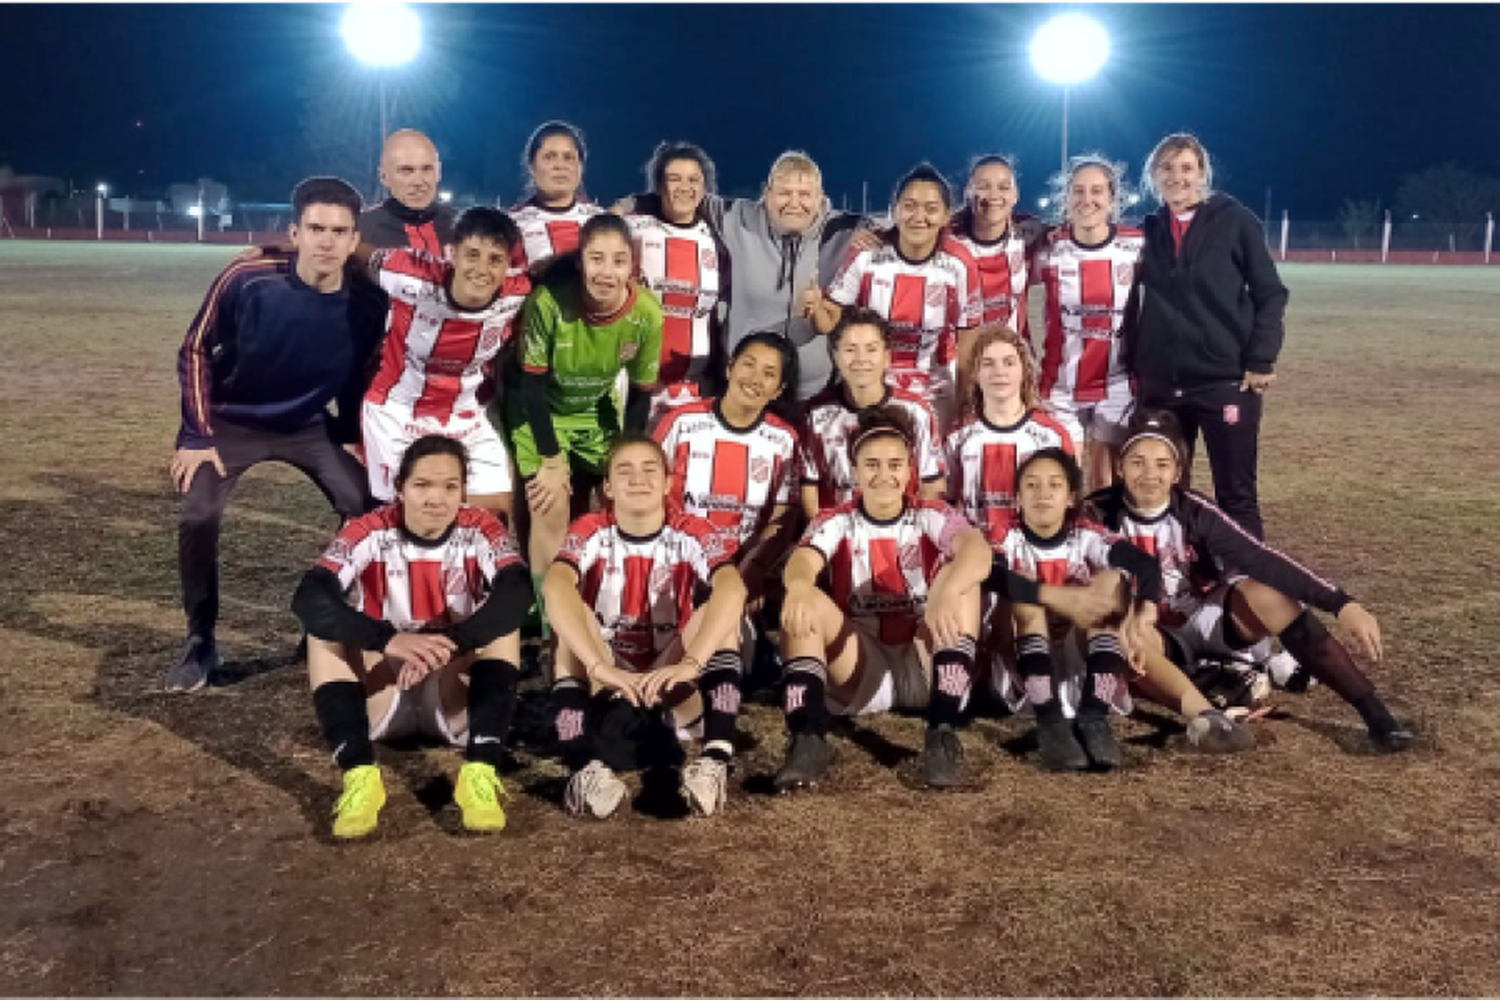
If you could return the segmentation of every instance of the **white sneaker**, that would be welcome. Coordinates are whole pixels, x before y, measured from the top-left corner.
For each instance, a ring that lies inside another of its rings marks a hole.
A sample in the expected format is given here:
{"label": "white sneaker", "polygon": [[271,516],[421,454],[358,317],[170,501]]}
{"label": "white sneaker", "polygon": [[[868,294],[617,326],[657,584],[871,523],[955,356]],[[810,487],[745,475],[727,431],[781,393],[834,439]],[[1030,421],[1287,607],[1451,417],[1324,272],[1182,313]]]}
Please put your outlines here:
{"label": "white sneaker", "polygon": [[681,780],[681,791],[690,807],[696,812],[705,816],[712,816],[723,807],[727,800],[728,766],[717,758],[700,756],[684,768]]}
{"label": "white sneaker", "polygon": [[605,819],[613,814],[626,796],[628,790],[626,784],[607,766],[596,759],[571,777],[566,788],[564,802],[566,810],[576,815],[582,815],[586,812],[598,819]]}

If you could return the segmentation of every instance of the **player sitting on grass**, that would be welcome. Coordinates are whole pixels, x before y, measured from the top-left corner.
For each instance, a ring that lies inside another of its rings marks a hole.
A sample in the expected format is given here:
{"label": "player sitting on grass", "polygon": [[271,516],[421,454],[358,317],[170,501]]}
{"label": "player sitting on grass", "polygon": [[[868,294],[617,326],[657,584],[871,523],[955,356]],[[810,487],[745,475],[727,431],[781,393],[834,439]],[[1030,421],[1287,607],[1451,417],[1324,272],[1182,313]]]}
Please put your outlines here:
{"label": "player sitting on grass", "polygon": [[773,572],[795,540],[795,514],[790,505],[799,439],[790,422],[772,408],[797,386],[796,348],[778,332],[762,330],[738,341],[728,362],[726,389],[720,397],[688,404],[671,411],[654,434],[668,457],[670,478],[669,502],[687,513],[701,517],[726,534],[735,550],[735,563],[746,585],[749,605],[759,607],[769,589],[779,590],[780,581]]}
{"label": "player sitting on grass", "polygon": [[[944,502],[911,498],[913,426],[904,412],[887,406],[862,410],[848,450],[858,490],[855,499],[815,517],[787,565],[781,622],[787,723],[791,739],[785,763],[773,780],[778,791],[813,783],[824,774],[835,756],[826,736],[829,712],[855,716],[898,708],[927,710],[928,729],[918,771],[930,788],[962,784],[962,748],[955,731],[971,688],[980,618],[980,585],[990,576],[992,560],[982,534]],[[828,569],[829,590],[820,589],[817,578]]]}
{"label": "player sitting on grass", "polygon": [[745,585],[731,561],[731,542],[704,519],[667,509],[667,458],[654,439],[627,433],[609,449],[603,488],[609,508],[574,521],[544,581],[546,607],[559,640],[555,662],[556,731],[561,758],[571,773],[564,797],[568,812],[604,818],[616,812],[627,791],[614,769],[637,767],[659,774],[682,763],[682,752],[676,732],[702,720],[703,752],[681,772],[680,790],[690,809],[709,816],[725,804],[739,707],[742,670],[737,641],[744,610]]}
{"label": "player sitting on grass", "polygon": [[324,734],[344,775],[344,792],[335,805],[333,835],[346,839],[372,832],[386,796],[371,742],[420,734],[446,744],[467,746],[455,793],[467,830],[501,830],[506,819],[497,797],[504,791],[496,772],[517,702],[519,628],[532,596],[527,572],[510,535],[492,514],[464,503],[467,460],[462,445],[441,435],[419,438],[405,451],[395,482],[399,502],[349,522],[302,580],[292,606],[309,634],[308,665],[315,709]]}
{"label": "player sitting on grass", "polygon": [[[1123,759],[1108,717],[1111,709],[1126,714],[1132,709],[1127,680],[1130,664],[1118,629],[1107,626],[1080,631],[1033,605],[1018,605],[1013,608],[1017,667],[1025,697],[1035,715],[1041,762],[1049,770],[1115,769]],[[1160,572],[1155,560],[1123,539],[1111,536],[1097,525],[1076,517],[1081,498],[1082,472],[1072,455],[1055,446],[1035,452],[1017,467],[1019,521],[1004,537],[999,551],[1012,571],[1057,586],[1089,584],[1098,576],[1122,585],[1121,571],[1129,575],[1139,627],[1150,627],[1160,591]],[[1018,707],[1003,684],[999,693]],[[1086,640],[1087,653],[1080,657],[1080,648]]]}
{"label": "player sitting on grass", "polygon": [[1087,498],[1102,523],[1156,554],[1164,580],[1159,633],[1152,636],[1155,645],[1178,663],[1189,664],[1200,657],[1228,657],[1274,635],[1311,676],[1324,683],[1358,711],[1377,749],[1403,751],[1415,741],[1412,731],[1395,720],[1349,652],[1305,605],[1333,614],[1355,650],[1377,662],[1384,656],[1378,621],[1342,589],[1256,539],[1200,493],[1179,487],[1185,450],[1176,417],[1164,411],[1140,411],[1132,418],[1119,463],[1120,482]]}
{"label": "player sitting on grass", "polygon": [[466,501],[510,520],[512,503],[511,456],[478,400],[493,379],[486,371],[511,335],[512,324],[531,286],[523,274],[507,277],[510,255],[521,239],[514,222],[496,208],[469,208],[457,220],[446,260],[415,250],[376,250],[362,243],[359,251],[392,301],[379,368],[364,399],[361,418],[370,489],[376,499],[387,504],[394,499],[394,478],[404,450],[416,438],[434,433],[463,442],[470,462]]}

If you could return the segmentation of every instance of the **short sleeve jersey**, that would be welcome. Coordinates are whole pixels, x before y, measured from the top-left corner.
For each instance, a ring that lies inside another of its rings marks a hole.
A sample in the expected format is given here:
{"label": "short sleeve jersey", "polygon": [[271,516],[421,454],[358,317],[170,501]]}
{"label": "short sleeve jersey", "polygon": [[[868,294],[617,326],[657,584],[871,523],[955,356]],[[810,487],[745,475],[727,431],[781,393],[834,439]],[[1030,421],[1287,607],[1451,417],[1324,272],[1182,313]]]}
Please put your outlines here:
{"label": "short sleeve jersey", "polygon": [[659,379],[666,386],[702,375],[710,359],[715,310],[726,289],[724,255],[708,223],[701,220],[682,227],[652,215],[634,214],[626,217],[636,248],[640,277],[661,301],[663,313],[663,337]]}
{"label": "short sleeve jersey", "polygon": [[887,522],[871,519],[856,500],[821,513],[809,524],[801,543],[824,555],[832,599],[863,630],[885,644],[896,645],[912,642],[924,613],[928,589],[942,565],[953,557],[955,538],[969,526],[959,513],[940,501],[911,499],[901,514]]}
{"label": "short sleeve jersey", "polygon": [[[852,405],[842,387],[834,386],[815,396],[807,404],[800,441],[801,452],[799,462],[802,484],[817,486],[819,508],[825,510],[852,500],[856,489],[848,451],[849,440],[856,428],[859,410]],[[915,427],[914,457],[917,475],[925,483],[943,478],[945,472],[936,417],[930,406],[918,396],[898,388],[889,388],[880,405],[891,405],[905,411]],[[911,492],[917,492],[914,479]]]}
{"label": "short sleeve jersey", "polygon": [[377,405],[393,405],[408,409],[417,417],[474,419],[483,411],[476,396],[486,377],[486,367],[512,335],[514,321],[531,286],[525,275],[509,274],[499,294],[486,308],[470,311],[457,306],[449,292],[453,266],[419,250],[377,250],[369,263],[372,272],[391,299],[379,368],[365,397]]}
{"label": "short sleeve jersey", "polygon": [[633,386],[650,389],[657,381],[662,329],[662,312],[653,293],[632,283],[628,299],[618,312],[608,317],[590,317],[585,313],[580,279],[572,274],[540,284],[527,300],[522,317],[522,366],[526,372],[549,375],[548,396],[553,416],[586,416],[596,413],[598,402],[611,392],[620,371],[624,370]]}
{"label": "short sleeve jersey", "polygon": [[340,530],[316,564],[336,574],[342,586],[350,593],[351,605],[371,618],[386,621],[402,632],[442,629],[469,617],[484,600],[496,575],[508,567],[523,565],[517,547],[507,530],[492,514],[480,508],[463,506],[448,532],[434,541],[422,540],[405,529],[399,504],[384,507],[350,521]]}
{"label": "short sleeve jersey", "polygon": [[980,528],[993,548],[999,548],[1016,521],[1016,472],[1020,463],[1037,451],[1055,446],[1073,454],[1072,438],[1063,426],[1041,410],[1031,410],[1017,423],[1004,427],[993,424],[981,415],[972,417],[950,432],[944,442],[949,495],[971,523]]}
{"label": "short sleeve jersey", "polygon": [[1014,226],[994,241],[982,241],[967,232],[955,231],[952,238],[975,260],[981,289],[981,318],[984,325],[999,324],[1025,334],[1028,322],[1027,311],[1027,295],[1029,272],[1026,242],[1022,234]]}
{"label": "short sleeve jersey", "polygon": [[839,306],[859,305],[873,309],[889,322],[891,333],[891,378],[899,387],[920,394],[934,384],[940,387],[952,385],[958,329],[976,326],[981,322],[982,306],[979,272],[973,259],[953,238],[944,236],[931,257],[923,261],[908,261],[890,241],[873,250],[853,250],[825,292]]}
{"label": "short sleeve jersey", "polygon": [[581,227],[588,219],[605,211],[603,207],[592,203],[577,201],[564,208],[550,208],[533,199],[513,208],[509,213],[521,232],[522,240],[511,256],[514,269],[535,275],[554,257],[579,248]]}
{"label": "short sleeve jersey", "polygon": [[1121,360],[1121,328],[1144,241],[1139,229],[1111,227],[1111,236],[1097,246],[1077,242],[1065,228],[1057,230],[1038,253],[1037,270],[1046,287],[1045,331],[1040,387],[1043,396],[1064,397],[1077,404],[1095,403],[1107,398],[1110,384],[1127,381],[1129,376]]}
{"label": "short sleeve jersey", "polygon": [[671,412],[658,427],[655,436],[667,454],[671,478],[669,499],[686,512],[703,518],[730,537],[736,549],[747,544],[768,521],[775,506],[790,504],[798,437],[792,427],[775,414],[767,412],[752,426],[739,430],[728,425],[722,417],[717,399],[692,403]]}
{"label": "short sleeve jersey", "polygon": [[578,572],[581,598],[594,612],[604,639],[621,659],[638,671],[649,670],[662,653],[669,648],[691,616],[695,596],[709,584],[712,574],[732,560],[727,538],[705,520],[682,512],[671,513],[661,530],[651,536],[632,536],[622,531],[610,512],[586,514],[571,525],[556,559]]}

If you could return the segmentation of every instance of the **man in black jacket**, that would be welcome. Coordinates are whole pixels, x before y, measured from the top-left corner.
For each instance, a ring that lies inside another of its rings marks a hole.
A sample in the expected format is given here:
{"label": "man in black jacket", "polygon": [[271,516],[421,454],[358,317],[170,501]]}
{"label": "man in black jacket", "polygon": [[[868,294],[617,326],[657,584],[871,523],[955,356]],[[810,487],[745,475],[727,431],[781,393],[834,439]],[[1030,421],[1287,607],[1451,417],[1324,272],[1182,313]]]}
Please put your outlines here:
{"label": "man in black jacket", "polygon": [[358,226],[361,241],[383,249],[411,247],[441,257],[446,246],[452,242],[453,210],[439,200],[441,164],[436,147],[428,137],[419,131],[406,129],[395,132],[385,142],[379,168],[380,181],[390,190],[390,197],[360,216]]}

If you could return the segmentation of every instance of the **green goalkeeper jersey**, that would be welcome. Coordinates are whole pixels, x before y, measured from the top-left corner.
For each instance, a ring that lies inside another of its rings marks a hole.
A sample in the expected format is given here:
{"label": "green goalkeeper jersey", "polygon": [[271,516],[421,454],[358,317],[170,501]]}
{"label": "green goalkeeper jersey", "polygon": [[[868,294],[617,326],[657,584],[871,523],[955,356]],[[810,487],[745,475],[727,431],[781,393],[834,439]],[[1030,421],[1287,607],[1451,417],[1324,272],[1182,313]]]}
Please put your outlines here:
{"label": "green goalkeeper jersey", "polygon": [[554,417],[575,417],[596,414],[601,401],[610,394],[622,368],[633,386],[646,389],[656,384],[662,343],[663,317],[660,302],[650,290],[633,283],[628,300],[619,312],[603,321],[586,316],[581,278],[571,273],[540,284],[529,296],[522,315],[521,365],[525,372],[548,375],[548,401]]}

